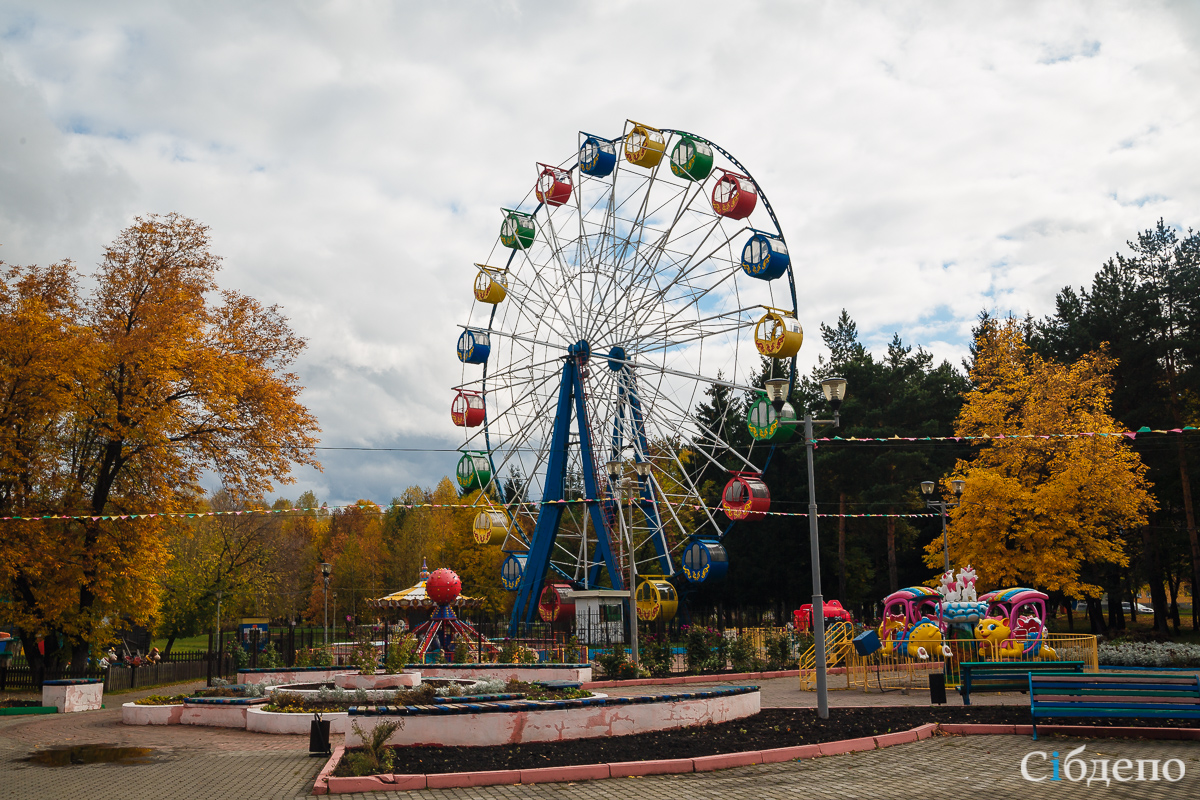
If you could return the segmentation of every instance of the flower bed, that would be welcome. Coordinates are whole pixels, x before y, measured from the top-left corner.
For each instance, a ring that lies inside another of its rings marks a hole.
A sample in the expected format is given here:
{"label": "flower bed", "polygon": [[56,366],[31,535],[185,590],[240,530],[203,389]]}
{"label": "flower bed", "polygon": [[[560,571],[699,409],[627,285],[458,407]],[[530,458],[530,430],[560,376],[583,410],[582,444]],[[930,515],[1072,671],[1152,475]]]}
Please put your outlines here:
{"label": "flower bed", "polygon": [[1174,642],[1142,642],[1118,641],[1098,644],[1098,664],[1108,666],[1145,667],[1175,667],[1179,668],[1200,667],[1200,645]]}

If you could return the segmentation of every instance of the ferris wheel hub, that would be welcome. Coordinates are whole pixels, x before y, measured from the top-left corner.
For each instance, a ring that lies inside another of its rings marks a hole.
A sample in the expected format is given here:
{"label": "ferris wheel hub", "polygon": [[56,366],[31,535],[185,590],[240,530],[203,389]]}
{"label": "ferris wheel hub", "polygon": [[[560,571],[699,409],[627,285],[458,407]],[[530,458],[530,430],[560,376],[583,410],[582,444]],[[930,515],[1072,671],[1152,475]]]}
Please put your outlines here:
{"label": "ferris wheel hub", "polygon": [[591,350],[590,344],[585,339],[581,339],[568,347],[568,353],[584,364],[590,358]]}
{"label": "ferris wheel hub", "polygon": [[627,358],[626,352],[624,348],[618,345],[613,347],[608,354],[608,365],[611,370],[618,373],[625,365]]}

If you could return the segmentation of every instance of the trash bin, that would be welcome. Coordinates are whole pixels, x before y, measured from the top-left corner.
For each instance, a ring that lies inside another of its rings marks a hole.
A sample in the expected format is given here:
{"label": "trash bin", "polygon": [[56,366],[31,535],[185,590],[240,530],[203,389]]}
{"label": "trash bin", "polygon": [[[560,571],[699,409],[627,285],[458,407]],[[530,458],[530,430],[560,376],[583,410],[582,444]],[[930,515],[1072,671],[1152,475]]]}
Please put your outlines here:
{"label": "trash bin", "polygon": [[943,673],[929,674],[929,687],[931,704],[947,704],[945,681],[945,676]]}
{"label": "trash bin", "polygon": [[331,720],[321,720],[318,714],[311,722],[310,727],[310,741],[309,745],[310,755],[328,755],[331,753],[330,742],[330,732]]}

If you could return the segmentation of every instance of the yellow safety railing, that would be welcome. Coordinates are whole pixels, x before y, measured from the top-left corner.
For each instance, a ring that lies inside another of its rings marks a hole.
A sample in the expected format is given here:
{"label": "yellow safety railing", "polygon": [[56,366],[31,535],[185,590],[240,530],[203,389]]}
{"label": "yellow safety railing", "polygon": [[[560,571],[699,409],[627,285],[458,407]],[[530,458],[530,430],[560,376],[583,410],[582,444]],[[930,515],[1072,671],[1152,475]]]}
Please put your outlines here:
{"label": "yellow safety railing", "polygon": [[1046,634],[1043,648],[1038,653],[1006,652],[989,640],[975,639],[947,639],[944,644],[951,650],[948,657],[940,653],[931,653],[927,660],[909,657],[904,648],[899,648],[890,655],[884,655],[883,650],[867,656],[860,656],[852,649],[846,659],[846,688],[879,689],[918,687],[926,686],[929,673],[944,673],[946,687],[957,687],[961,682],[960,664],[964,662],[1083,661],[1085,671],[1098,672],[1097,640],[1094,635]]}
{"label": "yellow safety railing", "polygon": [[[832,668],[845,661],[855,652],[853,646],[854,628],[849,622],[839,621],[831,624],[825,630],[825,652],[827,669]],[[816,666],[816,644],[814,643],[800,657],[799,668],[800,687],[802,691],[810,691],[815,688]]]}

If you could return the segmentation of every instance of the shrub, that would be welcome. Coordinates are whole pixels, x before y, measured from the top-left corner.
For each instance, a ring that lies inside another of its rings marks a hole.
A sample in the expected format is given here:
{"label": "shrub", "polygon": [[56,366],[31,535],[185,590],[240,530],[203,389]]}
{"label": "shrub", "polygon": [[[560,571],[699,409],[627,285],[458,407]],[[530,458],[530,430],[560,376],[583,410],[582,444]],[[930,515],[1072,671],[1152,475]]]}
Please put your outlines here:
{"label": "shrub", "polygon": [[461,635],[457,635],[455,639],[453,655],[453,662],[456,664],[467,664],[470,660],[470,647],[466,639]]}
{"label": "shrub", "polygon": [[169,705],[182,704],[189,696],[184,694],[167,696],[163,695],[153,695],[136,700],[134,704],[141,705]]}
{"label": "shrub", "polygon": [[370,641],[362,640],[357,643],[350,657],[350,665],[356,668],[363,674],[373,675],[378,667],[378,652],[376,648]]}
{"label": "shrub", "polygon": [[406,664],[413,663],[419,646],[417,639],[410,633],[406,633],[399,642],[393,642],[388,649],[384,667],[387,674],[396,674],[402,672]]}
{"label": "shrub", "polygon": [[792,663],[791,642],[787,633],[779,630],[771,630],[765,635],[766,668],[770,670],[779,670],[786,669]]}
{"label": "shrub", "polygon": [[649,634],[640,641],[640,659],[641,663],[653,677],[665,677],[670,674],[673,657],[671,645],[666,636],[660,636],[653,634]]}
{"label": "shrub", "polygon": [[276,648],[274,642],[269,642],[259,656],[258,666],[269,669],[273,669],[282,666],[282,657]]}
{"label": "shrub", "polygon": [[599,654],[596,658],[597,663],[603,668],[606,677],[617,680],[629,679],[638,677],[638,672],[632,663],[628,661],[625,647],[613,647],[612,652]]}
{"label": "shrub", "polygon": [[335,775],[351,777],[364,776],[391,772],[394,761],[394,751],[386,743],[387,739],[402,726],[402,721],[390,721],[378,723],[368,736],[361,728],[356,720],[352,726],[354,731],[363,741],[362,747],[348,750],[334,772]]}
{"label": "shrub", "polygon": [[702,628],[698,626],[690,626],[685,635],[685,656],[689,673],[697,674],[703,671],[724,670],[728,654],[728,643],[720,633],[710,628]]}
{"label": "shrub", "polygon": [[312,651],[312,660],[313,666],[322,667],[332,667],[334,659],[332,649],[325,645],[324,647],[316,648]]}
{"label": "shrub", "polygon": [[757,657],[757,652],[749,636],[743,634],[732,640],[729,645],[729,656],[732,668],[736,672],[748,672],[753,670]]}
{"label": "shrub", "polygon": [[312,650],[306,648],[302,648],[296,652],[295,665],[298,668],[307,668],[312,666],[312,659],[313,657]]}
{"label": "shrub", "polygon": [[1098,662],[1103,665],[1149,667],[1200,667],[1200,645],[1174,642],[1147,642],[1117,641],[1098,644]]}

